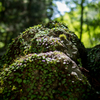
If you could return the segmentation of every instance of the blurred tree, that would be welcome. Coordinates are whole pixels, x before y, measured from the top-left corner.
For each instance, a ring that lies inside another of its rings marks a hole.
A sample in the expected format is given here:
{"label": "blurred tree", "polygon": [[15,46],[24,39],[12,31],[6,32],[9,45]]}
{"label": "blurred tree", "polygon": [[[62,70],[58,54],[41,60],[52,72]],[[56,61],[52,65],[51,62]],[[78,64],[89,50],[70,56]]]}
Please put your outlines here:
{"label": "blurred tree", "polygon": [[87,29],[90,41],[91,45],[95,46],[93,45],[100,43],[100,0],[95,1],[93,0],[89,3],[88,2],[87,8],[85,10],[86,17],[85,18],[85,24],[87,25]]}
{"label": "blurred tree", "polygon": [[81,25],[80,30],[80,41],[82,39],[83,29],[83,14],[84,8],[83,3],[84,5],[85,0],[81,0],[81,14],[80,23],[81,23],[80,27]]}
{"label": "blurred tree", "polygon": [[[95,45],[100,43],[100,0],[90,0],[92,1],[88,0],[65,0],[66,2],[67,7],[71,8],[70,9],[70,11],[65,13],[65,15],[63,17],[63,22],[68,24],[68,25],[70,29],[71,30],[75,32],[84,44],[87,47],[91,47],[95,46]],[[59,18],[54,19],[57,20],[62,21],[61,18],[61,17]]]}
{"label": "blurred tree", "polygon": [[[49,20],[53,13],[52,6],[53,5],[52,2],[54,0],[38,0],[40,1],[36,0],[0,0],[0,46],[1,44],[0,49],[1,53],[6,50],[8,45],[12,40],[12,38],[16,37],[18,34],[27,28],[34,25],[39,24],[43,22],[46,22],[46,20]],[[48,13],[48,9],[49,11],[49,16]]]}
{"label": "blurred tree", "polygon": [[[1,53],[6,50],[8,45],[12,40],[12,38],[16,37],[17,35],[28,27],[32,26],[36,24],[44,23],[47,21],[51,20],[54,10],[61,15],[54,3],[53,1],[65,1],[67,6],[70,8],[70,11],[65,14],[65,16],[61,16],[60,19],[62,21],[66,22],[69,26],[81,39],[87,47],[94,46],[97,42],[100,43],[100,29],[99,31],[100,25],[100,0],[91,0],[91,2],[88,0],[38,0],[40,1],[34,0],[0,0],[0,49]],[[87,44],[86,42],[87,40]]]}

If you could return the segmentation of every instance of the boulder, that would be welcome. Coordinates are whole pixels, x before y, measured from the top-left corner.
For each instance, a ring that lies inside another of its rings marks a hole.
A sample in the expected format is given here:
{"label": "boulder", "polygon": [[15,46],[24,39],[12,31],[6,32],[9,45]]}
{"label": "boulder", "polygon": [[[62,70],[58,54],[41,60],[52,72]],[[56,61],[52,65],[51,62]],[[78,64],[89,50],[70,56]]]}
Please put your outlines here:
{"label": "boulder", "polygon": [[1,83],[2,93],[2,100],[7,100],[5,99],[9,98],[9,100],[32,100],[55,100],[70,100],[68,99],[83,100],[86,93],[87,97],[90,90],[90,87],[88,82],[86,78],[83,75],[74,61],[69,58],[66,54],[58,51],[53,51],[55,52],[50,52],[35,54],[29,54],[25,56],[19,57],[21,58],[17,60],[10,65],[9,66],[8,68],[5,68],[1,74],[1,79],[2,85]]}
{"label": "boulder", "polygon": [[100,45],[96,45],[95,47],[91,48],[91,49],[88,53],[87,58],[88,56],[87,67],[88,71],[89,70],[92,77],[93,80],[93,78],[96,79],[91,81],[91,82],[93,86],[95,89],[100,91]]}
{"label": "boulder", "polygon": [[33,27],[31,27],[27,29],[20,35],[15,39],[13,41],[9,46],[8,51],[6,53],[2,58],[2,62],[7,64],[11,64],[13,61],[13,60],[22,55],[25,55],[31,53],[37,53],[51,51],[55,51],[55,50],[64,52],[64,53],[72,59],[78,64],[78,60],[81,59],[83,66],[85,66],[86,60],[86,50],[84,46],[80,41],[76,35],[68,29],[68,27],[61,23],[57,22],[49,22],[48,24],[44,25],[37,25]]}
{"label": "boulder", "polygon": [[97,73],[99,76],[100,72],[100,45],[98,45],[94,47],[88,52],[88,68],[92,73],[93,71],[93,75],[95,72],[95,76]]}
{"label": "boulder", "polygon": [[25,32],[22,33],[15,39],[13,41],[9,46],[8,50],[2,59],[3,67],[3,69],[1,69],[0,76],[0,99],[5,100],[89,100],[89,98],[94,98],[92,96],[94,92],[92,91],[91,86],[88,81],[86,77],[82,74],[78,66],[77,65],[78,61],[76,60],[80,59],[84,60],[84,55],[86,55],[85,50],[85,48],[77,37],[74,33],[68,30],[68,27],[60,23],[56,22],[51,22],[45,25],[37,25],[33,27],[28,28]]}

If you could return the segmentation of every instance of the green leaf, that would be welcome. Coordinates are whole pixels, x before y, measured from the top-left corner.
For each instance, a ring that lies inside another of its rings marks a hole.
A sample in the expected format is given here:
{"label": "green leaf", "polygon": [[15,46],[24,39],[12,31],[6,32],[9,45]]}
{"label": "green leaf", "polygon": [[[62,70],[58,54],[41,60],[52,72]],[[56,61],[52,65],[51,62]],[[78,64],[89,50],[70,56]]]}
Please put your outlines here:
{"label": "green leaf", "polygon": [[13,82],[10,81],[7,83],[11,84]]}
{"label": "green leaf", "polygon": [[26,83],[26,80],[23,80],[23,83]]}
{"label": "green leaf", "polygon": [[18,78],[17,81],[19,84],[22,82],[22,79]]}

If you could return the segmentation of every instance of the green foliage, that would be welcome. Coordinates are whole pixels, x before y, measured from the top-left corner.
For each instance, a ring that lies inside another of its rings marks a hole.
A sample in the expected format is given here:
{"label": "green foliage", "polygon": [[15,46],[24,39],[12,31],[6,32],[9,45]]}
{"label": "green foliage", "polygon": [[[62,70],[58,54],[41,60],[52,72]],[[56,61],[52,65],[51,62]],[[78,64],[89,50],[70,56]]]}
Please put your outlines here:
{"label": "green foliage", "polygon": [[[100,10],[99,8],[100,4],[100,1],[96,2],[97,1],[82,0],[84,1],[83,10],[84,8],[83,15],[83,20],[82,33],[83,31],[82,38],[82,42],[84,43],[85,47],[92,47],[100,43],[100,33],[99,35],[100,31],[99,29],[100,23],[99,23],[100,21],[100,15],[99,17],[100,13],[99,14]],[[81,9],[82,9],[80,4],[80,0],[71,0],[69,1],[65,0],[67,6],[69,6],[70,10],[70,11],[65,13],[65,15],[55,19],[55,20],[66,23],[66,26],[67,24],[69,28],[70,26],[70,30],[74,31],[77,36],[80,37],[80,33],[81,27],[80,29],[81,24],[80,26],[81,21],[80,19],[81,13]],[[71,4],[75,5],[74,8]],[[63,21],[62,19],[63,16]]]}
{"label": "green foliage", "polygon": [[4,11],[5,9],[2,4],[2,2],[0,2],[0,12]]}
{"label": "green foliage", "polygon": [[79,59],[76,60],[79,62],[79,65],[77,66],[82,67],[82,62],[80,57]]}
{"label": "green foliage", "polygon": [[4,47],[4,43],[0,42],[0,48]]}

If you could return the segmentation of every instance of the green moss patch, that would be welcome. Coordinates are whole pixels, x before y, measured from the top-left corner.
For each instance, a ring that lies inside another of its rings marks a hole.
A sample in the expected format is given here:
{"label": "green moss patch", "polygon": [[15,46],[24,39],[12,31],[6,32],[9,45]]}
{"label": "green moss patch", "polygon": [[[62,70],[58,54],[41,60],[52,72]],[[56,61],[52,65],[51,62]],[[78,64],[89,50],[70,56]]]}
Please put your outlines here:
{"label": "green moss patch", "polygon": [[[28,100],[35,100],[33,99],[40,100],[51,100],[55,99],[56,100],[60,100],[60,98],[66,100],[69,98],[84,98],[84,95],[82,94],[86,94],[88,92],[87,90],[89,89],[89,85],[82,75],[77,66],[71,59],[61,52],[54,51],[56,52],[51,52],[36,54],[30,54],[22,57],[18,60],[17,60],[13,63],[7,68],[4,69],[0,75],[0,81],[1,85],[0,87],[2,95],[2,99],[5,100],[16,100],[14,99],[21,100],[25,99]],[[73,67],[75,68],[72,68]]]}

